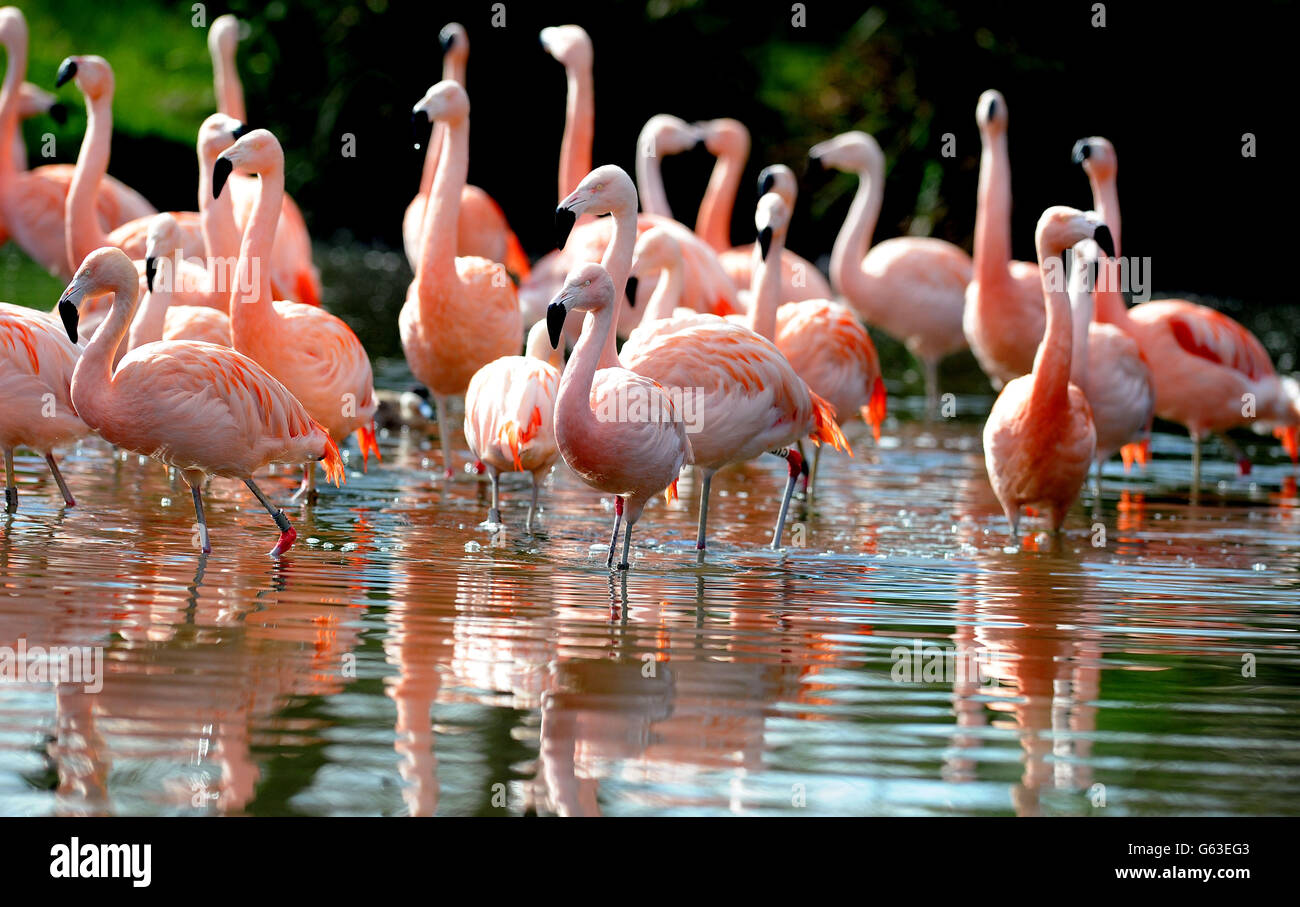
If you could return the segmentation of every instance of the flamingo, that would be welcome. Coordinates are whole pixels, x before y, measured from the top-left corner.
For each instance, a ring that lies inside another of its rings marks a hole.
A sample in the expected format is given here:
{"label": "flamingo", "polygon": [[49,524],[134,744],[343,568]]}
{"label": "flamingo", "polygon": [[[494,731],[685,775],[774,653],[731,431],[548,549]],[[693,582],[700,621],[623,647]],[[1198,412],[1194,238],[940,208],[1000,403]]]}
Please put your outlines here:
{"label": "flamingo", "polygon": [[[620,570],[628,570],[631,534],[647,503],[661,492],[670,503],[676,496],[677,477],[682,467],[692,461],[692,448],[670,395],[656,381],[618,366],[602,367],[600,363],[613,353],[616,283],[600,264],[589,263],[574,269],[549,307],[546,320],[552,346],[558,348],[568,311],[586,312],[582,333],[561,377],[555,405],[555,439],[566,464],[590,487],[615,495],[615,518],[606,565],[613,568],[620,523],[627,521]],[[603,419],[598,413],[632,399],[640,399],[652,411],[665,417],[640,420]]]}
{"label": "flamingo", "polygon": [[[229,295],[186,294],[178,289],[184,277],[178,275],[177,265],[188,264],[178,258],[182,247],[181,230],[174,216],[167,212],[154,216],[150,228],[146,251],[146,294],[139,304],[127,336],[127,350],[163,339],[200,339],[230,347],[230,326],[227,311]],[[214,339],[212,325],[224,325],[224,331],[218,329]],[[182,326],[195,325],[193,332]]]}
{"label": "flamingo", "polygon": [[452,477],[451,424],[448,411],[450,398],[465,394],[476,371],[491,361],[516,354],[521,347],[523,324],[515,289],[501,264],[481,257],[457,257],[455,245],[460,202],[468,168],[469,97],[455,80],[444,80],[431,87],[412,112],[446,124],[446,149],[440,158],[424,220],[418,265],[398,321],[403,349],[412,372],[435,396],[445,477]]}
{"label": "flamingo", "polygon": [[1011,203],[1010,166],[1007,145],[1007,105],[999,92],[989,89],[980,96],[976,113],[982,141],[975,237],[973,278],[966,289],[963,328],[973,353],[996,390],[1008,381],[1030,371],[1045,327],[1040,274],[1035,263],[1011,260]]}
{"label": "flamingo", "polygon": [[[319,275],[313,264],[311,239],[300,209],[286,192],[283,199],[270,260],[272,291],[276,299],[294,301],[316,306],[322,301]],[[218,17],[209,29],[208,43],[214,71],[214,84],[219,112],[242,122],[247,122],[243,91],[235,58],[241,24],[235,16],[227,14]],[[235,174],[230,181],[235,219],[241,230],[245,229],[257,200],[257,183],[250,174]]]}
{"label": "flamingo", "polygon": [[80,351],[54,321],[31,309],[0,303],[0,398],[6,402],[0,409],[0,445],[5,461],[5,499],[7,512],[13,513],[18,507],[18,493],[14,475],[13,454],[16,447],[30,448],[43,454],[67,506],[75,506],[75,501],[58,467],[53,450],[87,435],[89,430],[72,404],[70,386]]}
{"label": "flamingo", "polygon": [[492,500],[488,520],[492,524],[502,523],[499,507],[499,473],[504,472],[529,472],[532,478],[532,497],[524,530],[531,533],[538,500],[539,488],[558,456],[554,425],[555,403],[563,364],[561,351],[553,351],[548,344],[546,323],[539,321],[528,333],[525,356],[506,356],[490,362],[473,375],[466,396],[465,434],[470,450],[486,467],[491,483]]}
{"label": "flamingo", "polygon": [[828,403],[811,391],[770,338],[775,332],[780,269],[767,263],[772,244],[779,255],[784,233],[775,237],[768,222],[789,216],[783,201],[772,193],[761,199],[757,217],[760,227],[760,265],[755,271],[754,298],[746,324],[709,314],[690,313],[659,321],[644,321],[628,338],[620,354],[626,366],[668,388],[694,394],[695,411],[702,416],[691,441],[696,469],[702,474],[697,550],[702,553],[706,548],[708,503],[711,480],[716,470],[770,452],[788,461],[788,478],[771,544],[773,550],[779,547],[794,485],[807,468],[800,453],[789,446],[807,436],[847,450],[847,445]]}
{"label": "flamingo", "polygon": [[[738,120],[723,118],[693,124],[703,135],[705,146],[717,159],[697,215],[696,232],[718,253],[719,261],[738,291],[747,291],[752,285],[753,244],[732,247],[730,241],[731,215],[750,146],[749,132]],[[812,263],[786,248],[781,257],[781,301],[828,299],[833,295],[830,284]],[[794,173],[787,168],[780,170],[770,167],[761,171],[758,182],[759,198],[771,190],[780,192],[792,208],[796,192]]]}
{"label": "flamingo", "polygon": [[112,293],[111,312],[82,352],[71,378],[71,398],[78,414],[109,443],[148,456],[181,471],[192,492],[203,554],[212,551],[202,500],[202,483],[209,474],[242,480],[272,516],[281,534],[270,555],[278,558],[292,546],[297,535],[284,513],[273,505],[253,480],[253,473],[270,463],[323,461],[327,476],[337,485],[345,480],[343,462],[329,433],[280,382],[250,358],[230,349],[200,342],[182,341],[149,343],[131,352],[114,368],[113,357],[127,331],[138,300],[138,275],[132,261],[119,249],[108,247],[93,252],[80,266],[57,304],[70,340],[77,336],[77,305],[83,297]]}
{"label": "flamingo", "polygon": [[[18,91],[18,108],[17,117],[19,121],[24,121],[47,114],[61,126],[67,120],[67,109],[63,104],[58,102],[55,95],[30,82],[21,82]],[[26,143],[20,130],[15,129],[12,141],[12,165],[19,172],[27,169]]]}
{"label": "flamingo", "polygon": [[[1186,426],[1193,443],[1193,491],[1200,486],[1200,441],[1209,433],[1222,433],[1239,426],[1273,427],[1294,463],[1300,453],[1300,388],[1293,378],[1278,375],[1263,344],[1239,322],[1211,308],[1178,299],[1151,300],[1128,308],[1118,290],[1114,268],[1103,270],[1095,295],[1097,320],[1116,326],[1135,339],[1150,369],[1155,392],[1155,416]],[[1117,156],[1110,142],[1098,136],[1077,141],[1072,155],[1075,163],[1081,164],[1090,181],[1095,209],[1113,227],[1117,249],[1120,242],[1120,214],[1117,189]],[[1247,473],[1250,463],[1241,456],[1238,469]]]}
{"label": "flamingo", "polygon": [[833,247],[830,271],[831,286],[852,306],[862,320],[900,341],[923,366],[928,410],[933,411],[938,399],[938,365],[943,358],[968,346],[961,327],[965,290],[973,269],[969,255],[950,243],[930,237],[895,237],[872,246],[871,240],[884,198],[885,156],[874,138],[864,132],[849,132],[813,146],[808,155],[813,164],[858,174],[859,187]]}
{"label": "flamingo", "polygon": [[1149,438],[1155,404],[1155,394],[1150,370],[1136,341],[1118,327],[1093,321],[1095,274],[1098,257],[1095,242],[1087,241],[1076,245],[1069,289],[1073,318],[1073,340],[1071,382],[1083,390],[1091,408],[1096,432],[1096,455],[1097,487],[1100,492],[1102,464],[1117,452],[1122,454],[1126,472],[1134,461],[1144,463],[1149,459]]}
{"label": "flamingo", "polygon": [[1035,231],[1047,325],[1030,373],[1007,382],[994,404],[983,431],[986,468],[994,491],[1010,523],[1013,539],[1018,535],[1021,507],[1045,508],[1052,530],[1058,532],[1090,469],[1096,452],[1096,432],[1089,403],[1082,389],[1070,381],[1073,337],[1070,303],[1065,287],[1065,251],[1085,239],[1093,239],[1108,257],[1116,254],[1108,228],[1097,214],[1056,205],[1043,212]]}
{"label": "flamingo", "polygon": [[[10,237],[30,256],[48,271],[65,279],[71,276],[67,259],[64,220],[65,200],[73,179],[74,167],[66,164],[43,165],[26,171],[18,169],[12,150],[18,137],[17,120],[21,104],[21,84],[27,68],[28,32],[23,14],[14,7],[0,8],[0,41],[5,47],[7,59],[4,85],[0,92],[0,236]],[[94,196],[94,207],[105,228],[112,228],[135,218],[155,214],[156,210],[139,193],[109,176],[101,182],[98,194]]]}
{"label": "flamingo", "polygon": [[[284,157],[279,141],[267,129],[250,131],[216,158],[211,188],[218,197],[235,167],[261,176],[259,196],[244,232],[229,307],[233,347],[258,363],[283,383],[337,444],[355,430],[365,465],[371,452],[380,457],[372,420],[376,405],[371,364],[359,340],[345,322],[321,308],[301,303],[273,300],[269,269],[261,265],[268,261],[282,204]],[[314,498],[315,467],[307,462],[303,488],[309,502]]]}
{"label": "flamingo", "polygon": [[[509,271],[521,279],[526,278],[530,270],[528,259],[517,237],[509,227],[502,209],[486,192],[475,186],[467,185],[462,189],[461,206],[458,222],[457,251],[459,255],[480,257],[503,263]],[[408,261],[413,271],[417,268],[425,209],[441,153],[446,144],[444,129],[437,125],[428,141],[419,192],[407,207],[403,220],[403,240]],[[440,40],[444,53],[443,80],[455,80],[464,87],[469,47],[467,32],[459,23],[450,23],[440,31]],[[419,123],[420,117],[413,115],[413,127]]]}

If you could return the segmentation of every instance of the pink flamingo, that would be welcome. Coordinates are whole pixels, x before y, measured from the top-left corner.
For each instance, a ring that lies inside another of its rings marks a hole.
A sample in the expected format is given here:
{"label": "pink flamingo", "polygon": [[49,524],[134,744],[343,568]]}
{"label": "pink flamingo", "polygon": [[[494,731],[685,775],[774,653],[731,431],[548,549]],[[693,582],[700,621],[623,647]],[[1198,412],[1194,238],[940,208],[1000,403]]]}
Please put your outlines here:
{"label": "pink flamingo", "polygon": [[456,256],[457,227],[460,203],[468,169],[469,101],[464,89],[454,80],[444,80],[431,87],[413,112],[446,124],[446,149],[440,158],[424,220],[421,253],[399,320],[402,345],[413,375],[433,392],[436,405],[445,477],[452,477],[450,398],[465,394],[475,373],[489,362],[518,353],[524,327],[514,287],[501,264],[484,258]]}
{"label": "pink flamingo", "polygon": [[[475,186],[467,185],[463,188],[458,222],[457,249],[458,255],[480,257],[503,263],[509,271],[521,279],[527,277],[530,271],[528,258],[515,234],[509,227],[502,209],[486,192]],[[413,271],[417,268],[425,210],[442,150],[445,146],[445,130],[438,124],[428,142],[419,192],[407,207],[403,220],[403,237],[406,254]],[[443,80],[455,80],[464,87],[469,47],[467,32],[457,23],[450,23],[441,30],[440,39],[444,52]],[[413,114],[413,127],[423,118]]]}
{"label": "pink flamingo", "polygon": [[1070,301],[1065,289],[1065,251],[1084,239],[1092,239],[1111,258],[1115,252],[1109,231],[1098,215],[1062,206],[1049,207],[1040,218],[1035,233],[1046,312],[1046,330],[1030,374],[1013,379],[1004,386],[991,411],[983,431],[986,467],[992,487],[1010,522],[1013,539],[1018,535],[1021,507],[1045,508],[1052,530],[1058,532],[1091,467],[1096,449],[1096,433],[1088,400],[1082,390],[1070,381],[1073,337]]}
{"label": "pink flamingo", "polygon": [[112,359],[126,333],[139,296],[136,268],[121,250],[109,247],[95,251],[83,262],[57,304],[70,339],[77,336],[77,305],[83,297],[112,293],[111,313],[82,352],[71,379],[71,397],[77,413],[109,443],[153,458],[180,471],[192,490],[203,553],[212,551],[200,491],[207,475],[242,479],[274,519],[281,535],[270,556],[279,557],[292,546],[297,535],[282,511],[275,507],[253,481],[253,473],[270,463],[323,461],[327,476],[337,484],[345,480],[341,457],[327,430],[315,421],[287,388],[253,360],[233,350],[204,343],[184,341],[150,343],[130,353],[114,369]]}
{"label": "pink flamingo", "polygon": [[[1293,378],[1278,376],[1263,344],[1237,321],[1210,308],[1178,299],[1152,300],[1127,308],[1118,288],[1118,276],[1113,268],[1104,268],[1095,295],[1097,320],[1116,326],[1135,339],[1151,371],[1156,396],[1155,415],[1186,427],[1193,442],[1193,491],[1200,488],[1200,441],[1208,434],[1225,432],[1238,426],[1272,427],[1294,462],[1300,454],[1300,388]],[[1091,136],[1076,143],[1073,156],[1083,167],[1090,181],[1095,208],[1113,229],[1117,248],[1120,240],[1120,216],[1117,188],[1117,158],[1112,144],[1103,138]],[[1249,462],[1239,454],[1239,469],[1249,471]],[[1229,450],[1237,449],[1229,440]]]}
{"label": "pink flamingo", "polygon": [[[749,131],[738,120],[723,118],[693,124],[703,135],[705,146],[717,159],[698,212],[695,230],[718,254],[721,265],[739,291],[747,291],[752,285],[753,244],[732,247],[730,240],[731,216],[750,147]],[[781,301],[828,299],[833,295],[830,285],[812,263],[786,248],[781,257]],[[794,174],[786,167],[783,173],[767,167],[759,174],[758,197],[772,190],[781,193],[793,208]]]}
{"label": "pink flamingo", "polygon": [[[555,437],[564,462],[586,483],[597,490],[615,495],[615,519],[606,566],[612,567],[621,522],[627,520],[620,571],[628,569],[631,534],[647,503],[662,492],[667,502],[676,498],[676,481],[681,468],[692,461],[692,448],[670,395],[656,381],[615,365],[602,368],[600,362],[613,356],[616,290],[610,275],[600,264],[589,263],[574,270],[547,311],[547,324],[552,345],[558,348],[568,311],[587,312],[582,333],[561,377],[555,408]],[[603,418],[605,411],[636,398],[664,418],[622,420]]]}
{"label": "pink flamingo", "polygon": [[[61,125],[66,121],[67,113],[66,108],[58,101],[55,95],[30,82],[22,82],[18,88],[17,99],[17,118],[20,122],[47,114]],[[26,143],[20,130],[15,129],[12,141],[11,161],[14,168],[19,171],[27,170]]]}
{"label": "pink flamingo", "polygon": [[1073,341],[1071,382],[1084,391],[1091,408],[1096,432],[1096,482],[1100,493],[1102,464],[1117,452],[1121,452],[1126,472],[1133,462],[1147,463],[1149,439],[1155,404],[1155,394],[1150,370],[1136,341],[1117,327],[1093,321],[1095,276],[1098,256],[1095,243],[1088,241],[1075,246],[1069,292],[1073,314]]}
{"label": "pink flamingo", "polygon": [[761,199],[757,217],[760,227],[760,263],[756,270],[754,298],[746,324],[708,314],[691,313],[665,320],[645,322],[631,333],[620,354],[625,365],[671,390],[694,394],[695,411],[703,416],[692,432],[691,444],[695,465],[702,475],[697,551],[706,549],[708,501],[712,475],[719,469],[770,452],[787,460],[788,478],[771,544],[778,549],[795,482],[807,469],[800,452],[788,447],[806,436],[847,450],[847,443],[835,421],[833,408],[809,389],[769,336],[774,335],[780,286],[776,255],[768,258],[773,246],[779,254],[785,233],[776,236],[768,222],[789,216],[781,199],[772,193]]}
{"label": "pink flamingo", "polygon": [[[184,270],[176,267],[187,264],[178,257],[182,247],[181,230],[175,218],[168,212],[155,216],[151,224],[146,249],[146,292],[137,309],[127,337],[127,350],[163,339],[183,339],[204,340],[226,346],[231,346],[228,310],[229,295],[184,293],[180,288],[185,279]],[[213,337],[212,325],[224,325],[224,331],[218,330]]]}
{"label": "pink flamingo", "polygon": [[87,435],[90,431],[72,405],[70,385],[80,351],[52,319],[30,309],[0,303],[0,398],[6,402],[0,409],[0,448],[4,453],[6,510],[11,513],[17,509],[18,493],[14,475],[13,454],[16,447],[30,448],[43,454],[68,507],[76,504],[59,470],[53,450]]}
{"label": "pink flamingo", "polygon": [[553,351],[547,341],[547,329],[544,322],[539,322],[529,331],[525,356],[506,356],[486,364],[472,377],[466,396],[465,434],[470,450],[486,467],[491,483],[491,503],[488,520],[492,524],[502,523],[499,506],[499,475],[503,472],[529,472],[532,478],[532,496],[524,531],[531,532],[537,507],[539,488],[558,457],[554,425],[555,404],[563,362],[562,351]]}
{"label": "pink flamingo", "polygon": [[[218,156],[213,171],[213,193],[219,197],[231,172],[237,167],[260,176],[259,198],[245,229],[230,300],[231,334],[234,348],[258,362],[287,387],[336,443],[356,431],[364,463],[371,452],[380,457],[372,420],[376,406],[371,365],[363,346],[345,322],[319,307],[272,298],[269,269],[261,265],[268,260],[282,206],[284,156],[277,138],[265,129],[250,131]],[[308,462],[302,489],[311,501],[315,488],[315,467]]]}
{"label": "pink flamingo", "polygon": [[[283,199],[270,259],[272,290],[275,298],[319,306],[321,302],[321,288],[319,276],[313,264],[311,239],[300,209],[286,192]],[[241,122],[247,122],[243,91],[235,59],[239,36],[239,20],[231,15],[223,15],[214,20],[209,30],[208,43],[213,65],[218,111]],[[250,174],[235,174],[230,181],[235,219],[241,230],[245,229],[257,200],[257,183]]]}
{"label": "pink flamingo", "polygon": [[[64,221],[65,200],[73,179],[74,167],[65,164],[45,165],[26,171],[18,169],[12,151],[16,139],[22,82],[27,68],[28,32],[22,13],[14,7],[0,8],[0,41],[6,49],[7,61],[3,88],[0,92],[0,235],[8,236],[45,269],[65,279],[71,275],[67,261]],[[138,193],[116,180],[107,177],[101,184],[93,206],[103,224],[110,228],[135,218],[155,214],[155,209]]]}
{"label": "pink flamingo", "polygon": [[963,327],[973,353],[996,390],[1011,379],[1028,373],[1034,364],[1035,352],[1045,327],[1040,274],[1035,263],[1011,260],[1011,203],[1010,166],[1007,145],[1007,106],[1001,94],[990,89],[980,96],[976,114],[982,141],[974,254],[974,275],[967,289]]}
{"label": "pink flamingo", "polygon": [[860,185],[832,250],[830,283],[868,325],[874,325],[904,344],[923,366],[928,410],[933,410],[938,400],[938,366],[941,359],[966,347],[962,326],[965,291],[973,270],[969,255],[950,243],[930,237],[898,237],[870,245],[883,200],[885,167],[885,156],[874,138],[864,132],[849,132],[814,146],[809,153],[811,163],[858,174]]}

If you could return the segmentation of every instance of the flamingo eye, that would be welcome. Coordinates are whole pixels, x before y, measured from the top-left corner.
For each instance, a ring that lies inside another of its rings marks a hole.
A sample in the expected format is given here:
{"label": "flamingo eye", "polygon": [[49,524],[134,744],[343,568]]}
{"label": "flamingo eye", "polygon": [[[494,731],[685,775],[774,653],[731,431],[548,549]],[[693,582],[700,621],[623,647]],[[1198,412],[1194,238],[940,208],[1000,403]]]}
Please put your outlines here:
{"label": "flamingo eye", "polygon": [[588,280],[584,281],[583,287],[584,286],[585,287],[589,286],[591,282],[589,278]]}

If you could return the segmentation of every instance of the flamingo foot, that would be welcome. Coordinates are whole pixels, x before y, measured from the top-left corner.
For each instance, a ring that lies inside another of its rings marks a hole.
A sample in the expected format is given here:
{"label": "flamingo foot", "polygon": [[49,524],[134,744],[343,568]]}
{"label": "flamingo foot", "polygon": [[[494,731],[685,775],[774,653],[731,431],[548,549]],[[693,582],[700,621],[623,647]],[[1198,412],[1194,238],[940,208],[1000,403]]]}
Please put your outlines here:
{"label": "flamingo foot", "polygon": [[297,536],[296,530],[291,526],[283,531],[276,545],[269,553],[271,557],[279,558],[292,547],[296,540]]}

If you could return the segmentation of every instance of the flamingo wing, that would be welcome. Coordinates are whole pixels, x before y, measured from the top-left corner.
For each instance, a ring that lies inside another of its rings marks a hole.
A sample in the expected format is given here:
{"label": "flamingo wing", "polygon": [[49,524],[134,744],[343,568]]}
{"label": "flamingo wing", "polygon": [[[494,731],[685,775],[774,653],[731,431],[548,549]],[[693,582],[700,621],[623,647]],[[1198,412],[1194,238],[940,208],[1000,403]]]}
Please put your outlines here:
{"label": "flamingo wing", "polygon": [[1188,353],[1238,372],[1255,381],[1275,373],[1269,354],[1257,338],[1237,321],[1213,309],[1181,300],[1159,300],[1132,307],[1130,317],[1148,324],[1163,321],[1180,347]]}

